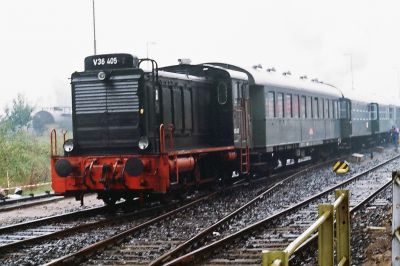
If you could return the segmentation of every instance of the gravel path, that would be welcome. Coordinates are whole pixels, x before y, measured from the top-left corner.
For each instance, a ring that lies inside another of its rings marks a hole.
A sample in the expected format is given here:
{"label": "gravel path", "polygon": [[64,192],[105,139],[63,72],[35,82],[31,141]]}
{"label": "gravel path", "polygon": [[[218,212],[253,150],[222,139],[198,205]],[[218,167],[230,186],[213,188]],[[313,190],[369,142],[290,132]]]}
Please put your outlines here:
{"label": "gravel path", "polygon": [[67,198],[63,200],[42,205],[34,206],[27,208],[22,208],[0,213],[0,226],[3,226],[36,219],[51,216],[85,209],[95,207],[102,206],[105,204],[100,200],[98,200],[96,195],[87,195],[85,197],[84,206],[80,206],[80,201],[76,201],[75,198]]}

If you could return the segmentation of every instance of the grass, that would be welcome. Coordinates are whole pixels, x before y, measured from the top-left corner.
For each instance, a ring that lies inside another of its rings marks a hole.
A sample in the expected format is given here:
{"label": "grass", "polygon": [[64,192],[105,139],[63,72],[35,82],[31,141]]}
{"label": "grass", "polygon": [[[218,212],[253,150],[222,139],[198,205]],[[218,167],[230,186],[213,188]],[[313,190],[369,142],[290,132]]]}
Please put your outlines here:
{"label": "grass", "polygon": [[0,187],[7,187],[7,173],[10,180],[10,187],[27,185],[45,182],[50,182],[50,142],[48,136],[38,137],[26,131],[20,131],[16,132],[0,132]]}

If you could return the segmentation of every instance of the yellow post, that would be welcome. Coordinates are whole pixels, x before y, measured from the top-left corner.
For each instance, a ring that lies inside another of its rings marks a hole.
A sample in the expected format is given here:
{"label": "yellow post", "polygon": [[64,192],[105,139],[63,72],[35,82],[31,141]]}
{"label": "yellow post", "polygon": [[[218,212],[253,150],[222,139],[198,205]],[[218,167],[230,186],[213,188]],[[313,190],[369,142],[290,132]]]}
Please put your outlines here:
{"label": "yellow post", "polygon": [[334,242],[333,233],[334,233],[333,226],[333,213],[334,209],[332,204],[320,204],[319,207],[319,218],[323,215],[328,212],[330,213],[325,222],[319,227],[318,240],[318,259],[319,265],[326,266],[333,266],[334,261],[333,254],[333,240]]}
{"label": "yellow post", "polygon": [[266,251],[262,251],[262,266],[272,266],[270,265],[277,266],[288,266],[289,264],[289,256],[286,252],[282,251],[272,251],[264,250]]}
{"label": "yellow post", "polygon": [[349,190],[336,190],[336,198],[340,197],[343,194],[345,198],[339,205],[336,211],[336,237],[337,241],[336,246],[336,251],[337,261],[342,261],[343,257],[345,260],[342,265],[345,266],[350,266],[350,224],[349,201]]}

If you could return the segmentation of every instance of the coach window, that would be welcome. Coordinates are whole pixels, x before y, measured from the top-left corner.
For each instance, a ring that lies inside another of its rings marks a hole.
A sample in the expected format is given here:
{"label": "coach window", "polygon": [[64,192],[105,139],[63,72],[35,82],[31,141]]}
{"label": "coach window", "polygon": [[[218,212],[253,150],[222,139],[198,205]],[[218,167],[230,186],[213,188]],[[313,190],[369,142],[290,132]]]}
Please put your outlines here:
{"label": "coach window", "polygon": [[283,116],[288,117],[293,117],[292,108],[292,95],[290,94],[286,94],[285,97],[285,115]]}
{"label": "coach window", "polygon": [[268,118],[274,118],[275,116],[275,105],[274,96],[274,92],[268,92],[267,97],[267,113]]}
{"label": "coach window", "polygon": [[[340,102],[339,100],[338,105],[337,114],[338,112],[338,118],[351,118],[352,116],[351,106],[349,101],[344,102]],[[357,111],[359,112],[358,108],[360,108],[360,104],[356,105]],[[360,117],[360,115],[357,115],[357,117]],[[342,109],[343,107],[343,111]]]}
{"label": "coach window", "polygon": [[312,117],[311,110],[311,97],[307,97],[306,100],[306,116],[307,118],[311,118]]}
{"label": "coach window", "polygon": [[298,118],[299,116],[299,95],[294,95],[293,98],[293,105],[292,103],[293,109],[293,116],[294,118]]}
{"label": "coach window", "polygon": [[317,118],[319,117],[318,110],[319,112],[318,108],[319,110],[318,105],[318,98],[316,97],[314,98],[313,99],[313,104],[312,108],[313,110],[313,118]]}
{"label": "coach window", "polygon": [[324,116],[325,118],[329,118],[329,106],[328,101],[326,98],[324,101]]}
{"label": "coach window", "polygon": [[278,118],[282,118],[283,116],[283,93],[277,93],[277,100],[276,115]]}
{"label": "coach window", "polygon": [[218,102],[221,106],[222,105],[226,104],[227,100],[227,84],[224,82],[219,82],[218,87]]}
{"label": "coach window", "polygon": [[336,101],[332,101],[333,110],[333,114],[332,118],[336,118],[335,119],[337,118],[337,114],[336,107],[337,109]]}
{"label": "coach window", "polygon": [[307,118],[311,118],[313,117],[312,102],[312,97],[307,97],[306,110],[306,114]]}
{"label": "coach window", "polygon": [[[338,101],[335,101],[336,109],[337,114],[336,112],[336,118],[339,119],[341,117],[339,107]],[[346,115],[348,116],[345,116],[350,118],[350,115],[347,111]],[[346,102],[346,106],[347,105],[350,103]],[[347,110],[350,110],[348,107]]]}
{"label": "coach window", "polygon": [[300,114],[301,118],[306,118],[306,98],[305,96],[301,96],[300,109]]}
{"label": "coach window", "polygon": [[389,109],[389,118],[392,119],[394,118],[394,109],[395,108],[391,107]]}
{"label": "coach window", "polygon": [[319,118],[323,118],[324,116],[324,108],[323,106],[324,102],[322,98],[319,98],[319,103],[318,101],[319,105]]}
{"label": "coach window", "polygon": [[243,98],[248,99],[249,99],[249,89],[247,85],[248,84],[242,83],[241,85],[243,96]]}

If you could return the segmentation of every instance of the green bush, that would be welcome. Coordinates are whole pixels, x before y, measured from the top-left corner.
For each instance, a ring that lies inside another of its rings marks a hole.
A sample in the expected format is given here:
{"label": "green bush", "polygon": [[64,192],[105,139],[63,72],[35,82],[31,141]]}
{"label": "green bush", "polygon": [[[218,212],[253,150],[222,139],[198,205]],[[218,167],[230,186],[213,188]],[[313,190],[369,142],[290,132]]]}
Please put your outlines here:
{"label": "green bush", "polygon": [[10,186],[33,184],[41,182],[50,182],[50,151],[49,136],[38,137],[24,130],[22,130],[15,132],[5,129],[6,125],[2,124],[0,127],[0,187],[4,187],[7,186],[7,171],[10,178]]}

